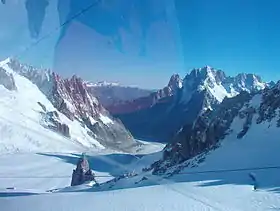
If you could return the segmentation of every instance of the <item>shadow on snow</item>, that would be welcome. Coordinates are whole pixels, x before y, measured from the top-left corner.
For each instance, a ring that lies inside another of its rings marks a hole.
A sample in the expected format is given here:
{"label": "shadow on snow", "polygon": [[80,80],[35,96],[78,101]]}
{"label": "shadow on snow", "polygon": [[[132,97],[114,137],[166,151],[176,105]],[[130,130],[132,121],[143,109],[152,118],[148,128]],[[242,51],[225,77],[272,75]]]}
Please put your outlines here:
{"label": "shadow on snow", "polygon": [[[115,181],[111,180],[110,182],[101,184],[99,187],[95,186],[77,190],[70,188],[62,192],[95,192],[117,190],[143,187],[150,186],[162,185],[166,184],[170,185],[178,183],[193,183],[192,187],[203,188],[225,185],[241,185],[246,186],[252,191],[253,183],[249,176],[252,171],[234,171],[236,172],[217,172],[194,174],[181,174],[166,178],[162,174],[161,176],[151,175],[151,173],[142,173],[136,176],[129,178],[125,178]],[[87,156],[91,169],[95,171],[108,173],[113,176],[117,177],[125,172],[129,172],[132,168],[129,169],[138,159],[143,157],[143,155],[136,156],[128,154],[110,154],[106,155]],[[263,170],[253,171],[256,175],[258,186],[260,191],[268,191],[276,193],[280,193],[280,169],[267,169]],[[54,157],[61,159],[65,162],[76,165],[77,161],[81,154],[75,154],[61,155],[57,154],[37,153],[40,155]],[[34,195],[34,193],[0,193],[0,197],[25,196],[30,195]],[[191,169],[189,168],[184,170],[183,173],[191,170],[196,171],[197,167]],[[176,186],[176,187],[184,190],[184,185]],[[149,179],[142,181],[144,175]],[[73,172],[69,172],[70,177]]]}
{"label": "shadow on snow", "polygon": [[[199,188],[226,185],[242,185],[247,186],[252,189],[253,183],[249,176],[249,173],[255,172],[259,189],[273,192],[280,193],[280,169],[262,169],[264,170],[252,171],[218,172],[194,174],[181,174],[166,178],[162,175],[159,176],[148,174],[147,175],[148,180],[140,181],[146,173],[128,179],[124,178],[116,182],[112,182],[101,187],[96,187],[89,189],[79,191],[105,191],[112,190],[133,188],[166,184],[183,183],[196,183],[193,185]],[[107,154],[109,155],[87,156],[91,167],[95,171],[106,172],[114,176],[120,175],[129,170],[128,166],[145,155],[138,155],[136,156],[128,154]],[[41,155],[58,157],[66,162],[71,163],[75,165],[79,156],[78,154],[72,154],[71,156],[46,154],[41,154]],[[186,168],[186,172],[190,170],[196,171],[197,167],[193,168]],[[213,170],[212,168],[207,170]]]}

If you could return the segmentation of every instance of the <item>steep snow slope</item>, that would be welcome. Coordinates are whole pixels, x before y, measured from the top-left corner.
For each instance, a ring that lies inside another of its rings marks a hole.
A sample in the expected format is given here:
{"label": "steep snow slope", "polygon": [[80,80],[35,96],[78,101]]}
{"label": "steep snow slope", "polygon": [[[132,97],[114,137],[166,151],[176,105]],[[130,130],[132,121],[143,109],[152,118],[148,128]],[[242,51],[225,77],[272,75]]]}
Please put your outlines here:
{"label": "steep snow slope", "polygon": [[[38,88],[38,87],[26,78],[17,74],[6,65],[5,62],[1,62],[2,71],[7,73],[5,74],[12,76],[17,90],[9,90],[0,84],[0,91],[1,95],[0,102],[0,152],[5,153],[19,151],[78,151],[90,148],[97,149],[105,148],[102,145],[88,134],[89,129],[82,127],[80,123],[75,120],[71,121],[65,116],[56,110],[46,97]],[[43,106],[46,111],[56,111],[59,115],[60,121],[68,125],[70,130],[70,139],[45,127],[44,116],[44,111]]]}
{"label": "steep snow slope", "polygon": [[[69,119],[78,121],[82,127],[87,128],[87,133],[103,145],[107,147],[114,148],[120,150],[130,150],[133,146],[137,144],[130,133],[127,131],[122,122],[117,119],[112,117],[109,113],[89,91],[84,81],[75,75],[70,78],[65,79],[56,73],[49,70],[37,68],[29,65],[19,63],[17,60],[11,59],[6,59],[6,67],[22,76],[23,76],[32,81],[47,98],[57,110],[63,114]],[[69,136],[67,125],[57,125],[63,134]],[[50,114],[48,110],[46,116],[56,116],[55,112]]]}

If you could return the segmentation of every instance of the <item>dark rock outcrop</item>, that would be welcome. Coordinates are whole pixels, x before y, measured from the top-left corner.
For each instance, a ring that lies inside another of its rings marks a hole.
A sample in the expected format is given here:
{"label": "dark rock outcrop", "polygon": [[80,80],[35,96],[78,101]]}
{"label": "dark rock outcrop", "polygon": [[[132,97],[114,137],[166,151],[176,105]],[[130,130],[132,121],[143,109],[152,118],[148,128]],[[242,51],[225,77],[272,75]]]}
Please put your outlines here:
{"label": "dark rock outcrop", "polygon": [[[42,117],[42,121],[43,120],[41,124],[45,127],[57,132],[64,136],[69,138],[71,137],[70,134],[69,126],[61,121],[59,115],[56,111],[44,111],[46,112],[41,112]],[[45,106],[40,103],[42,105],[43,109],[44,107]]]}
{"label": "dark rock outcrop", "polygon": [[262,102],[258,111],[259,115],[257,122],[259,124],[264,121],[270,121],[275,117],[279,116],[279,111],[277,114],[277,111],[280,107],[280,80],[276,85],[269,89],[266,89],[262,96]]}
{"label": "dark rock outcrop", "polygon": [[89,164],[87,160],[84,155],[78,160],[76,167],[75,171],[74,169],[72,175],[71,186],[75,186],[80,185],[86,182],[90,181],[94,181],[96,182],[93,171],[90,169]]}
{"label": "dark rock outcrop", "polygon": [[0,67],[0,85],[2,85],[7,89],[11,91],[13,90],[17,90],[17,87],[16,87],[14,79],[13,74],[9,73],[4,69]]}

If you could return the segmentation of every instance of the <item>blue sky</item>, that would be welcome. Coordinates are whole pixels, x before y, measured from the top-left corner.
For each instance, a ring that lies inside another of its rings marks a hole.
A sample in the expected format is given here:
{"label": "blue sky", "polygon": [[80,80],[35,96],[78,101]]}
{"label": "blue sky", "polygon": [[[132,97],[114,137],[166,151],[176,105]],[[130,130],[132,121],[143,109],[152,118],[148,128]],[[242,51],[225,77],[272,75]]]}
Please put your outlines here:
{"label": "blue sky", "polygon": [[[100,9],[94,9],[85,15],[72,22],[66,30],[64,35],[59,39],[59,31],[20,57],[22,60],[37,66],[41,65],[52,68],[63,75],[69,76],[75,73],[88,80],[97,81],[103,80],[118,81],[127,85],[136,85],[147,88],[159,88],[166,85],[172,73],[179,73],[182,77],[193,68],[208,65],[225,70],[228,75],[234,75],[240,72],[252,72],[260,75],[265,80],[280,80],[280,72],[278,68],[280,64],[280,17],[279,13],[280,1],[274,0],[175,0],[175,5],[169,0],[141,0],[143,5],[137,6],[138,10],[129,9],[128,0],[115,1],[115,5],[110,5],[106,10]],[[17,2],[4,7],[0,4],[0,22],[1,26],[0,39],[1,50],[0,55],[1,59],[11,55],[15,55],[19,50],[31,42],[27,28],[25,10]],[[57,5],[51,1],[44,22],[41,33],[43,35],[54,29],[59,23],[59,18],[63,14],[65,19],[70,10],[72,13],[86,6],[91,0],[81,2],[71,11],[71,8],[58,14],[56,9]],[[143,40],[142,32],[146,33]],[[142,48],[145,42],[147,48]],[[4,20],[10,20],[10,23]]]}
{"label": "blue sky", "polygon": [[278,69],[280,62],[280,17],[279,13],[280,5],[280,1],[274,0],[211,0],[211,4],[206,3],[206,0],[189,0],[178,7],[181,11],[179,12],[180,16],[181,27],[183,38],[184,53],[187,69],[197,66],[207,64],[214,67],[224,69],[228,74],[233,75],[239,72],[253,72],[259,74],[266,80],[271,80],[280,79],[280,72]]}

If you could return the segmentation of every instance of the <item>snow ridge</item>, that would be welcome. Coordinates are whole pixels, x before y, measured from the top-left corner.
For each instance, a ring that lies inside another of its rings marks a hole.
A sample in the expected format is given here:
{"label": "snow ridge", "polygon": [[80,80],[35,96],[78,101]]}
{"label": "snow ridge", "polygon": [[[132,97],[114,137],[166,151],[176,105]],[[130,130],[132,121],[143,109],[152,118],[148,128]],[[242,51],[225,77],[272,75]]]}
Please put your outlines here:
{"label": "snow ridge", "polygon": [[[196,90],[201,91],[205,90],[209,92],[220,104],[225,97],[233,97],[237,95],[242,91],[252,92],[261,90],[269,86],[268,84],[262,81],[260,77],[253,74],[247,74],[243,73],[238,75],[234,77],[228,77],[223,71],[215,69],[209,66],[205,66],[205,67],[192,70],[190,74],[186,75],[184,79],[183,86],[184,92],[187,96],[191,91]],[[182,96],[184,102],[186,102]]]}

